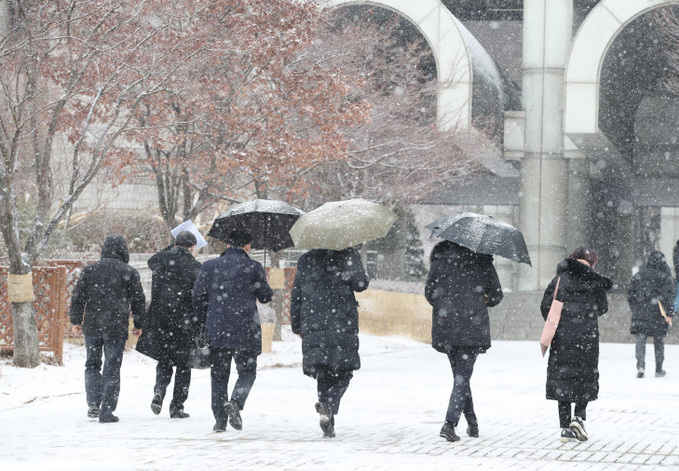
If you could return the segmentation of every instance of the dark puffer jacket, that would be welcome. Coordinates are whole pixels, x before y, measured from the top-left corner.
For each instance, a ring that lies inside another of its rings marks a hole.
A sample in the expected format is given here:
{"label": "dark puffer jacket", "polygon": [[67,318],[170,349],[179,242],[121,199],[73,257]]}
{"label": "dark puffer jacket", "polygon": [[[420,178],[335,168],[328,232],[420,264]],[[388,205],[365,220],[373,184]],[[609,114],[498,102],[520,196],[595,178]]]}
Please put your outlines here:
{"label": "dark puffer jacket", "polygon": [[655,251],[650,254],[646,266],[632,277],[627,293],[627,299],[632,313],[630,333],[634,335],[638,333],[655,337],[664,337],[667,333],[668,325],[660,313],[658,302],[662,303],[668,316],[673,316],[673,305],[676,292],[676,284],[663,254],[659,251]]}
{"label": "dark puffer jacket", "polygon": [[85,336],[96,336],[105,335],[117,338],[128,338],[129,315],[131,310],[135,328],[142,328],[145,309],[145,298],[138,271],[129,265],[129,255],[126,243],[121,236],[108,236],[102,249],[100,261],[87,265],[83,270],[77,282],[73,292],[70,311],[70,322],[74,325],[82,325]]}
{"label": "dark puffer jacket", "polygon": [[355,370],[360,368],[359,345],[358,305],[354,293],[367,289],[369,282],[359,255],[354,249],[349,248],[341,251],[314,249],[299,257],[291,298],[291,311],[292,331],[302,336],[303,362],[303,373],[315,378],[318,368],[324,368],[335,370]]}
{"label": "dark puffer jacket", "polygon": [[192,290],[201,265],[186,248],[172,246],[153,255],[147,263],[152,272],[152,285],[151,302],[148,310],[143,332],[136,346],[137,351],[157,360],[167,360],[177,365],[187,364],[191,347],[200,325],[193,313],[192,304]]}
{"label": "dark puffer jacket", "polygon": [[608,308],[606,293],[612,286],[611,280],[597,273],[589,266],[574,259],[566,258],[557,265],[557,275],[550,283],[545,291],[541,305],[542,317],[546,319],[551,305],[556,283],[560,279],[556,299],[564,303],[560,321],[551,344],[547,372],[546,395],[547,399],[569,402],[588,402],[597,399],[599,387],[599,372],[598,368],[599,350],[599,337],[598,318],[607,312]]}
{"label": "dark puffer jacket", "polygon": [[449,241],[442,241],[435,246],[430,257],[430,269],[425,288],[425,298],[433,306],[432,321],[432,347],[438,351],[448,353],[455,347],[478,347],[480,352],[485,352],[491,346],[490,323],[487,307],[498,305],[503,298],[501,286],[490,255],[480,254]]}

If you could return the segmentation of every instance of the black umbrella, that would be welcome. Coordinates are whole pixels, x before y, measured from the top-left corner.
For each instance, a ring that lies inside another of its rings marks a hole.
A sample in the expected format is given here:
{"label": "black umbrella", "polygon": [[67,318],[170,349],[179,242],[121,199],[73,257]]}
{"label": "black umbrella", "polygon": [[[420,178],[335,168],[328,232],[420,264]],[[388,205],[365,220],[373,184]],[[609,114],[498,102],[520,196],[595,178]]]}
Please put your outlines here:
{"label": "black umbrella", "polygon": [[252,201],[237,204],[231,207],[216,218],[210,230],[207,235],[229,243],[229,234],[236,229],[246,231],[252,235],[252,247],[256,249],[266,249],[277,251],[294,245],[289,233],[289,230],[295,222],[305,212],[283,201],[257,199]]}
{"label": "black umbrella", "polygon": [[486,215],[468,212],[451,214],[426,226],[426,228],[431,230],[433,235],[456,243],[476,252],[497,255],[522,263],[531,264],[529,254],[522,234],[519,230],[508,224]]}

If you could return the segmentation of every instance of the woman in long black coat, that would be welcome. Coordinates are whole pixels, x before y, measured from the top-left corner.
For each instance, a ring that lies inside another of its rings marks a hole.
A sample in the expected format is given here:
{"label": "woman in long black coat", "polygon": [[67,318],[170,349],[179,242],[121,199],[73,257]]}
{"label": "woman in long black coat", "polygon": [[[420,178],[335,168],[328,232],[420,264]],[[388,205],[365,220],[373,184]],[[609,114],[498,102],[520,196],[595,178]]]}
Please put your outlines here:
{"label": "woman in long black coat", "polygon": [[651,336],[654,340],[655,360],[655,377],[661,377],[666,375],[662,367],[664,359],[664,338],[667,334],[669,321],[664,318],[661,314],[658,302],[662,303],[668,317],[672,318],[674,300],[676,293],[676,285],[663,253],[659,251],[654,251],[650,254],[645,267],[632,277],[627,293],[627,298],[632,313],[630,333],[636,337],[637,378],[643,378],[645,373],[645,358],[647,337]]}
{"label": "woman in long black coat", "polygon": [[501,286],[493,264],[492,255],[479,254],[450,241],[442,241],[435,246],[430,257],[430,269],[425,288],[425,298],[433,306],[432,323],[432,345],[434,349],[447,355],[453,372],[454,383],[444,424],[439,435],[449,441],[456,441],[460,439],[454,431],[463,412],[468,425],[467,434],[477,438],[479,433],[477,417],[474,412],[470,381],[474,365],[478,355],[485,352],[491,345],[490,324],[487,307],[499,304],[503,297]]}
{"label": "woman in long black coat", "polygon": [[339,251],[315,249],[303,254],[298,261],[291,299],[291,315],[292,331],[302,337],[303,373],[317,380],[318,399],[316,410],[320,415],[320,425],[325,437],[334,437],[334,416],[338,414],[340,402],[348,387],[354,371],[360,368],[357,303],[354,293],[367,289],[369,281],[358,253],[352,247]]}
{"label": "woman in long black coat", "polygon": [[[546,398],[558,401],[559,418],[561,429],[561,440],[565,442],[577,439],[583,441],[588,439],[584,426],[587,404],[598,398],[599,382],[598,360],[599,356],[599,335],[598,318],[607,312],[608,308],[606,293],[612,286],[611,280],[597,273],[593,269],[599,258],[594,251],[580,247],[557,265],[556,275],[545,290],[541,306],[542,317],[546,319],[549,312],[557,282],[559,283],[556,299],[564,303],[560,320],[551,344],[547,370]],[[571,420],[571,403],[575,403],[574,416]]]}
{"label": "woman in long black coat", "polygon": [[192,308],[192,289],[201,266],[191,253],[190,248],[196,244],[196,237],[188,231],[178,234],[174,245],[162,250],[151,257],[147,263],[152,272],[152,292],[151,301],[147,314],[147,323],[136,347],[137,351],[157,360],[156,379],[151,407],[154,414],[159,414],[162,408],[162,403],[173,374],[173,367],[176,367],[173,395],[169,410],[171,418],[186,418],[190,415],[184,412],[183,405],[187,398],[191,379],[190,352],[199,327]]}

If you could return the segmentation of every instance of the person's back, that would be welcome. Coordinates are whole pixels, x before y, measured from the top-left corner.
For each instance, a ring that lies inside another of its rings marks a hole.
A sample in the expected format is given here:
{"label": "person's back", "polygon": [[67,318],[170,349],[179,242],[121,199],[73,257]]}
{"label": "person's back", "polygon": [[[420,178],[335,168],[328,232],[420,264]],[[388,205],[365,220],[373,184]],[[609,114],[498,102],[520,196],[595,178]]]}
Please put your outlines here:
{"label": "person's back", "polygon": [[[637,378],[643,378],[645,374],[645,363],[646,341],[648,336],[654,337],[654,343],[656,366],[656,376],[661,377],[665,375],[663,368],[664,356],[664,339],[673,315],[673,303],[676,292],[676,285],[671,275],[671,271],[661,251],[653,251],[649,256],[647,263],[641,270],[632,277],[627,292],[627,299],[632,312],[630,332],[636,339],[636,345],[635,354],[637,362]],[[660,305],[662,305],[667,318],[662,315]]]}
{"label": "person's back", "polygon": [[[251,259],[245,251],[237,247],[230,247],[218,258],[205,262],[200,271],[194,290],[193,302],[195,312],[204,311],[211,345],[215,347],[261,351],[261,330],[256,301],[265,303],[270,301],[273,293],[267,283],[264,269],[260,263]],[[197,308],[197,304],[203,305]]]}
{"label": "person's back", "polygon": [[[219,258],[204,262],[193,289],[193,310],[200,323],[205,320],[210,340],[212,364],[211,368],[212,410],[216,421],[212,431],[220,433],[226,430],[227,420],[237,431],[242,429],[242,419],[240,415],[256,377],[257,357],[261,352],[261,328],[256,301],[264,303],[270,302],[274,294],[267,281],[263,266],[249,257],[248,253],[251,247],[252,236],[243,230],[234,230],[229,235],[227,249]],[[227,392],[232,358],[238,371],[238,378],[230,401]]]}
{"label": "person's back", "polygon": [[[113,415],[117,405],[120,386],[120,372],[125,344],[128,337],[129,314],[131,309],[134,326],[133,335],[140,335],[145,308],[145,298],[138,271],[128,265],[129,257],[126,243],[121,236],[110,236],[106,240],[102,249],[100,261],[89,265],[84,268],[75,286],[71,302],[70,317],[75,333],[84,332],[87,357],[85,368],[85,383],[89,418],[98,418],[101,423],[118,422],[118,417]],[[102,354],[104,354],[104,365],[102,370]]]}
{"label": "person's back", "polygon": [[145,308],[145,298],[141,285],[139,273],[129,265],[129,254],[124,239],[119,236],[110,236],[106,240],[102,249],[100,261],[87,265],[83,270],[73,292],[70,311],[72,324],[78,325],[82,323],[84,335],[106,335],[127,338],[130,307],[132,311],[135,327],[141,328],[141,321]]}

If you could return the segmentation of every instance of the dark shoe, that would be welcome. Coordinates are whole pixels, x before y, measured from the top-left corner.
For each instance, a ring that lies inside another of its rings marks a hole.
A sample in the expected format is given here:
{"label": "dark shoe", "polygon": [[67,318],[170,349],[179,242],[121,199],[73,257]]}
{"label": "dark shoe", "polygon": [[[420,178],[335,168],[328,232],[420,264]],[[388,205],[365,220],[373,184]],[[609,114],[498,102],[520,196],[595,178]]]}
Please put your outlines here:
{"label": "dark shoe", "polygon": [[460,437],[455,433],[455,429],[454,425],[450,422],[446,421],[442,427],[440,432],[440,436],[448,441],[453,442],[459,441]]}
{"label": "dark shoe", "polygon": [[159,392],[155,392],[152,400],[151,407],[152,412],[156,415],[159,415],[161,411],[162,407],[163,399],[163,395]]}
{"label": "dark shoe", "polygon": [[579,441],[588,441],[588,435],[584,427],[584,422],[581,418],[576,416],[573,420],[570,425],[571,430]]}
{"label": "dark shoe", "polygon": [[98,406],[90,406],[88,409],[87,413],[87,417],[90,418],[97,418],[99,417],[99,413],[100,411]]}
{"label": "dark shoe", "polygon": [[325,438],[331,438],[335,437],[334,422],[334,416],[333,412],[331,408],[328,404],[322,402],[318,402],[315,404],[315,408],[320,417],[319,424]]}
{"label": "dark shoe", "polygon": [[242,430],[242,419],[240,415],[240,411],[241,409],[238,404],[232,401],[229,401],[224,404],[224,410],[228,415],[228,420],[230,424],[234,429],[238,430]]}
{"label": "dark shoe", "polygon": [[655,376],[656,377],[660,378],[661,377],[665,377],[666,375],[666,371],[664,370],[659,370],[661,371],[656,371]]}
{"label": "dark shoe", "polygon": [[644,378],[645,374],[644,376],[644,372],[643,370],[639,370],[637,374],[637,378]]}
{"label": "dark shoe", "polygon": [[479,431],[478,424],[474,424],[472,425],[468,425],[466,432],[468,436],[475,438],[479,438]]}
{"label": "dark shoe", "polygon": [[109,414],[101,415],[99,418],[99,422],[102,423],[115,423],[119,421],[119,418],[111,413],[107,413]]}
{"label": "dark shoe", "polygon": [[213,431],[217,433],[220,433],[225,432],[227,423],[226,424],[226,420],[222,421],[217,421],[213,427]]}
{"label": "dark shoe", "polygon": [[572,429],[570,428],[563,428],[561,432],[560,439],[560,441],[565,443],[569,442],[573,442],[577,440],[576,436]]}
{"label": "dark shoe", "polygon": [[183,408],[171,408],[170,411],[170,417],[173,419],[180,419],[189,418],[191,414],[184,412]]}

